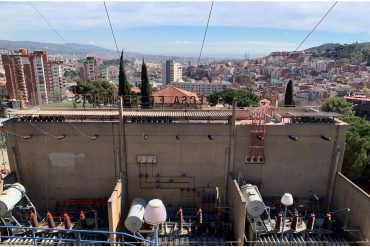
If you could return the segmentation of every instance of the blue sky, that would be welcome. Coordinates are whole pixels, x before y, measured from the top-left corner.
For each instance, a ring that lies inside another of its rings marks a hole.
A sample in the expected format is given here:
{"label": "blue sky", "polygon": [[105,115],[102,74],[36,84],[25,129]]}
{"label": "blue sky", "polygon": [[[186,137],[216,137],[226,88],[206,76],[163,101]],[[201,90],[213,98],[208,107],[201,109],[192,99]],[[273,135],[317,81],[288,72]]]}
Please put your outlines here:
{"label": "blue sky", "polygon": [[[203,53],[204,56],[223,57],[243,57],[246,53],[252,57],[265,55],[273,51],[286,50],[294,50],[325,13],[332,6],[333,2],[221,2],[215,1]],[[211,2],[107,2],[107,5],[119,47],[129,51],[151,54],[198,56]],[[103,2],[87,2],[33,2],[38,9],[68,42],[87,44],[92,44],[111,49],[115,49],[104,8]],[[326,43],[346,43],[370,41],[370,2],[339,2],[332,11],[302,47],[302,49]],[[0,2],[0,39],[13,40],[26,40],[44,42],[62,43],[62,41],[39,16],[33,9],[28,2]]]}

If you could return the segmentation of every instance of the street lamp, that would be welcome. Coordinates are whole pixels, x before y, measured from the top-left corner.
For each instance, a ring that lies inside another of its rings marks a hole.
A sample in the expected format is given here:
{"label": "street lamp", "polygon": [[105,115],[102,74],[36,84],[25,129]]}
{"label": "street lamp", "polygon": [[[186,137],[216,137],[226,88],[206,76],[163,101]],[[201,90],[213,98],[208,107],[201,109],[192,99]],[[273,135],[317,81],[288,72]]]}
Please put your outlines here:
{"label": "street lamp", "polygon": [[281,201],[281,202],[284,206],[284,212],[282,228],[281,235],[281,240],[283,239],[283,235],[285,226],[286,216],[287,211],[287,207],[292,205],[293,203],[293,197],[290,193],[286,193],[282,196]]}
{"label": "street lamp", "polygon": [[158,235],[158,231],[159,225],[163,223],[166,219],[167,216],[165,207],[163,203],[160,199],[154,199],[150,201],[149,202],[147,206],[146,206],[144,214],[144,218],[145,222],[153,226],[155,231],[155,246],[159,246]]}

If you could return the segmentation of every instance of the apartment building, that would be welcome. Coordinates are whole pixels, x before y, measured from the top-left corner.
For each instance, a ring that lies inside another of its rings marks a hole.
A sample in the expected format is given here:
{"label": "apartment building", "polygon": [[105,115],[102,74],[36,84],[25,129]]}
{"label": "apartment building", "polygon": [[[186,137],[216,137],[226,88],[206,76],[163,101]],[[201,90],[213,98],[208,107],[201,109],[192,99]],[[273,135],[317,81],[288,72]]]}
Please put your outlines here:
{"label": "apartment building", "polygon": [[213,82],[211,83],[203,81],[196,81],[194,82],[177,82],[171,83],[171,85],[184,90],[197,92],[196,93],[197,95],[202,96],[208,96],[215,92],[219,92],[229,88],[231,87],[231,83],[229,82],[224,81],[220,82]]}
{"label": "apartment building", "polygon": [[[62,67],[62,62],[49,61],[47,51],[35,51],[31,53],[26,49],[21,49],[17,52],[9,55],[5,54],[1,55],[4,67],[8,94],[11,100],[20,100],[24,107],[26,104],[34,105],[47,104],[51,100],[53,100],[54,92],[64,86],[63,81],[64,83],[63,67],[55,69],[55,63]],[[55,78],[58,78],[58,83],[55,83]]]}
{"label": "apartment building", "polygon": [[182,82],[182,69],[181,64],[177,63],[176,63],[172,60],[167,60],[166,62],[162,64],[162,72],[163,84],[166,85],[167,85],[173,82]]}
{"label": "apartment building", "polygon": [[95,76],[97,80],[105,80],[105,81],[109,80],[109,66],[105,65],[100,65],[95,67]]}
{"label": "apartment building", "polygon": [[86,57],[86,59],[82,59],[77,61],[78,62],[77,66],[77,70],[79,73],[80,79],[85,82],[89,81],[93,81],[97,79],[95,69],[97,65],[97,61],[96,57]]}
{"label": "apartment building", "polygon": [[51,61],[47,64],[48,66],[48,71],[50,71],[50,79],[53,90],[52,93],[53,99],[55,100],[59,99],[61,95],[65,93],[66,85],[64,75],[64,69],[63,62],[61,61]]}

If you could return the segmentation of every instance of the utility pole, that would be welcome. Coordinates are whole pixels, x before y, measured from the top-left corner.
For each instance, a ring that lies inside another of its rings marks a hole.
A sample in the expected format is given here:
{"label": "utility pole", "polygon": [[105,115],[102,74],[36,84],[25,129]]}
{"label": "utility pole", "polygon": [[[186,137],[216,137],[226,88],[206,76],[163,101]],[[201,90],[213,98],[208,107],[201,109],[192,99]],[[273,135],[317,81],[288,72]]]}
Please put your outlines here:
{"label": "utility pole", "polygon": [[[125,118],[123,115],[123,97],[119,95],[119,166],[118,179],[120,179],[123,185],[122,191],[123,190],[122,202],[123,208],[122,206],[123,214],[125,216],[128,212],[129,199],[128,198],[128,177],[127,156],[126,138],[125,131]],[[120,175],[123,174],[123,176]]]}

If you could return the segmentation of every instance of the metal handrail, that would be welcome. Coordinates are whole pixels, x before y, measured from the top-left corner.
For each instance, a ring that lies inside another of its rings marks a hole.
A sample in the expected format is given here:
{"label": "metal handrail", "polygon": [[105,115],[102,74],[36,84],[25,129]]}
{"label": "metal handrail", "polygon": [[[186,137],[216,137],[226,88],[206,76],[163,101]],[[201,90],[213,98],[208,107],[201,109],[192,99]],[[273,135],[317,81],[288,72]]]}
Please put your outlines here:
{"label": "metal handrail", "polygon": [[[123,232],[116,232],[97,230],[68,229],[50,228],[29,227],[19,226],[0,226],[0,229],[19,229],[27,231],[31,231],[31,236],[0,236],[1,239],[32,239],[34,243],[32,244],[37,245],[37,241],[42,240],[63,241],[67,242],[84,243],[96,243],[101,244],[105,243],[110,244],[120,244],[134,246],[129,242],[124,241],[98,240],[85,240],[81,239],[81,233],[97,234],[114,235],[122,236],[123,240],[125,236],[130,237],[136,240],[147,243],[153,246],[154,242],[134,235]],[[75,233],[76,237],[71,239],[61,238],[54,238],[48,237],[36,236],[36,231],[44,231],[55,232],[55,231],[68,233],[71,234]]]}

